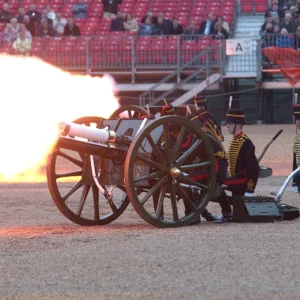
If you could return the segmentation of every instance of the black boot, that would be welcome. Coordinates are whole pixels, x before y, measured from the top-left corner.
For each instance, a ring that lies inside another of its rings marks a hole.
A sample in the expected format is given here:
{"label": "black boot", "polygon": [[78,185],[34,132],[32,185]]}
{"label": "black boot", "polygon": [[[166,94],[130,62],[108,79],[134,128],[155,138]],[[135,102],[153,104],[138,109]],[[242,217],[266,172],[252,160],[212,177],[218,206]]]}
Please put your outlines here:
{"label": "black boot", "polygon": [[[192,225],[196,225],[201,224],[201,220],[200,216],[198,216],[195,221],[192,222],[188,224],[189,226]],[[191,210],[187,209],[185,211],[185,216],[189,215],[191,212]]]}
{"label": "black boot", "polygon": [[223,212],[222,218],[221,216],[218,220],[217,220],[213,222],[216,223],[220,224],[225,223],[232,222],[233,218],[232,212]]}
{"label": "black boot", "polygon": [[206,219],[207,222],[211,222],[216,221],[220,218],[219,217],[211,214],[206,208],[201,215],[204,219]]}

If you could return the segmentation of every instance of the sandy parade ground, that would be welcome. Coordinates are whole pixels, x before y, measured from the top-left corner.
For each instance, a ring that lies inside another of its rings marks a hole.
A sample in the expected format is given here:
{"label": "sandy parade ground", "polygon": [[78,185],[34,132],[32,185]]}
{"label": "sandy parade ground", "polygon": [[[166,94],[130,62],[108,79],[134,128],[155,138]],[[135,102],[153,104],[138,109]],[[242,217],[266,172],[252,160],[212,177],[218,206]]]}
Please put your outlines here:
{"label": "sandy parade ground", "polygon": [[[204,222],[200,225],[173,229],[159,229],[143,221],[130,205],[121,217],[107,226],[87,227],[79,226],[66,219],[58,210],[51,199],[46,182],[38,183],[0,183],[0,299],[273,299],[300,299],[300,219],[290,221],[267,223],[235,223],[218,225]],[[244,129],[256,146],[257,156],[280,128],[283,132],[267,151],[260,164],[273,169],[273,176],[259,180],[256,194],[269,196],[271,192],[277,192],[292,168],[292,149],[295,125],[249,125]],[[292,192],[290,184],[283,196],[283,202],[300,205],[300,196]],[[216,213],[221,212],[217,204],[209,204],[208,209]],[[224,126],[226,149],[231,138]]]}

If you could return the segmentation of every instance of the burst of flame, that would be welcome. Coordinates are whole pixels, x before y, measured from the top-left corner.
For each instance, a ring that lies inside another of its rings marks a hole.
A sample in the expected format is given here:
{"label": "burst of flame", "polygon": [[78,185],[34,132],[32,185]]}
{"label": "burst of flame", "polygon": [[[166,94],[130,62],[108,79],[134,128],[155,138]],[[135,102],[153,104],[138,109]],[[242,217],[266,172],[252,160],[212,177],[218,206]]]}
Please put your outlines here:
{"label": "burst of flame", "polygon": [[1,142],[0,159],[0,181],[19,181],[22,172],[22,181],[37,180],[37,171],[44,162],[45,156],[57,138],[57,124],[61,121],[71,121],[77,118],[87,116],[96,116],[107,118],[119,107],[118,101],[114,96],[115,82],[110,76],[96,77],[77,75],[72,75],[44,62],[37,58],[0,55],[1,108],[0,113]]}

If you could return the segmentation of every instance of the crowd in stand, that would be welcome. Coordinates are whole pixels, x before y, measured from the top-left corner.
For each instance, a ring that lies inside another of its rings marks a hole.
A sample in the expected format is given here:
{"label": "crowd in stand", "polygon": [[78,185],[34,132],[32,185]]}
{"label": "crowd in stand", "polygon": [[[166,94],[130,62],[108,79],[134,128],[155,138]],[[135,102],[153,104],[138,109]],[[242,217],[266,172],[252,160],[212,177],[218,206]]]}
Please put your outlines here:
{"label": "crowd in stand", "polygon": [[0,23],[6,23],[2,38],[4,42],[11,43],[15,53],[18,53],[28,55],[31,48],[32,37],[36,36],[41,37],[66,36],[80,36],[80,29],[74,21],[74,18],[78,19],[87,17],[87,5],[82,0],[78,0],[78,3],[73,5],[73,17],[65,18],[62,16],[61,12],[54,12],[50,4],[46,5],[45,8],[42,12],[38,11],[35,4],[31,4],[29,9],[26,13],[25,8],[19,7],[17,15],[13,15],[10,11],[8,3],[4,3],[3,6],[2,11],[0,11]]}
{"label": "crowd in stand", "polygon": [[[0,15],[0,23],[6,23],[4,31],[0,37],[5,43],[11,43],[15,53],[29,55],[32,41],[32,37],[78,36],[81,35],[80,28],[75,21],[79,19],[87,19],[88,4],[83,2],[85,0],[78,0],[78,3],[73,4],[72,10],[73,16],[66,18],[59,12],[54,11],[49,3],[42,11],[37,10],[36,5],[32,3],[27,12],[22,6],[18,9],[17,14],[11,14],[9,3],[4,3]],[[185,40],[197,40],[200,35],[213,35],[214,38],[227,39],[229,35],[229,25],[221,15],[215,17],[209,12],[203,22],[197,27],[195,20],[190,20],[189,24],[185,27],[180,24],[178,18],[175,17],[171,20],[165,17],[162,11],[155,15],[149,11],[141,20],[134,19],[130,13],[123,13],[117,9],[122,0],[102,0],[103,8],[103,18],[111,19],[110,31],[130,32],[141,36],[156,35],[183,35]]]}
{"label": "crowd in stand", "polygon": [[163,12],[159,12],[156,17],[152,12],[148,12],[142,19],[140,23],[137,20],[133,19],[131,13],[123,14],[122,12],[118,12],[116,17],[111,22],[111,31],[126,31],[137,32],[138,34],[143,36],[148,35],[185,35],[187,39],[196,39],[198,35],[213,35],[218,38],[228,39],[229,33],[229,26],[222,16],[213,17],[211,13],[207,13],[207,18],[200,25],[198,29],[196,26],[196,22],[193,20],[190,21],[188,26],[185,28],[180,24],[178,19],[173,17],[173,20],[165,18]]}
{"label": "crowd in stand", "polygon": [[266,10],[265,15],[265,21],[261,27],[260,32],[261,37],[262,47],[271,47],[275,46],[283,48],[293,48],[300,51],[300,0],[293,1],[289,0],[286,4],[280,3],[276,0],[272,0],[271,6]]}

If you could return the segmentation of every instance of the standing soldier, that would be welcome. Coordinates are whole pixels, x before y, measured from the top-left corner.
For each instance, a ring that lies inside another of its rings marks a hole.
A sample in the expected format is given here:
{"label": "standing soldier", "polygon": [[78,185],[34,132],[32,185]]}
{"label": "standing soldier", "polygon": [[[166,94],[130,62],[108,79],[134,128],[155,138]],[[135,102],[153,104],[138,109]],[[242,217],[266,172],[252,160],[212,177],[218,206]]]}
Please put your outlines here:
{"label": "standing soldier", "polygon": [[[298,133],[298,129],[300,129],[300,104],[297,104],[293,106],[293,114],[295,118],[296,122],[296,127],[297,133],[294,139],[293,152],[293,171],[299,167],[300,167],[300,134]],[[292,188],[295,193],[299,193],[300,191],[300,172],[298,172],[294,175],[293,179]]]}
{"label": "standing soldier", "polygon": [[[259,173],[259,164],[255,155],[255,146],[249,138],[243,131],[243,127],[245,124],[245,117],[242,109],[229,109],[226,115],[227,127],[230,134],[233,134],[233,138],[230,144],[228,153],[229,159],[229,167],[230,177],[225,180],[224,184],[228,186],[228,190],[232,190],[232,196],[253,196],[257,182]],[[230,210],[222,212],[224,216],[220,219],[220,223],[232,221],[232,211]]]}
{"label": "standing soldier", "polygon": [[203,96],[198,96],[200,97],[195,97],[194,100],[195,108],[200,119],[204,124],[206,129],[206,131],[210,132],[214,135],[222,142],[224,141],[224,137],[223,137],[220,125],[217,122],[214,118],[212,114],[208,109],[207,105],[208,105],[207,99]]}

